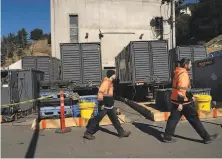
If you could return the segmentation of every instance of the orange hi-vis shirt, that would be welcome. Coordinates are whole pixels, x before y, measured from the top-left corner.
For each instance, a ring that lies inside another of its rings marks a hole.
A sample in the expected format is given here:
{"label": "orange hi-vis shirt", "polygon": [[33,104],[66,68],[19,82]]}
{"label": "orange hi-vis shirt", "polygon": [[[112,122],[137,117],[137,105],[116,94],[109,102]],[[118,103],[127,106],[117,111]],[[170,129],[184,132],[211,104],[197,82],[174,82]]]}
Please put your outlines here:
{"label": "orange hi-vis shirt", "polygon": [[99,89],[98,94],[98,100],[103,100],[103,96],[108,95],[113,96],[113,84],[112,80],[108,79],[110,78],[105,77],[103,80],[103,81]]}
{"label": "orange hi-vis shirt", "polygon": [[189,101],[186,95],[186,92],[189,88],[190,90],[190,80],[188,72],[185,68],[177,67],[176,68],[174,72],[173,86],[172,90],[171,99],[173,101],[178,101],[178,96],[180,96],[184,97],[184,103],[188,102]]}

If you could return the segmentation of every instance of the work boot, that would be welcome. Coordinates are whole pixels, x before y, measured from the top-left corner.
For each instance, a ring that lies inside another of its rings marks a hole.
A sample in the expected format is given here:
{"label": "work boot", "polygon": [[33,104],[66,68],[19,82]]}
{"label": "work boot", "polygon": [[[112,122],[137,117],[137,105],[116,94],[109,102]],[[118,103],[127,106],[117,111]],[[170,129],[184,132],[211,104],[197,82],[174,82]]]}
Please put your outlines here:
{"label": "work boot", "polygon": [[208,144],[212,142],[214,140],[219,137],[219,134],[213,134],[215,135],[210,135],[208,139],[203,140],[204,145],[205,144]]}
{"label": "work boot", "polygon": [[162,138],[162,142],[169,143],[173,143],[178,141],[174,138],[166,136],[163,136]]}
{"label": "work boot", "polygon": [[83,138],[90,140],[94,140],[95,138],[96,137],[91,134],[87,132],[85,132]]}
{"label": "work boot", "polygon": [[123,133],[119,134],[120,139],[121,138],[126,137],[130,137],[128,136],[132,133],[129,131],[124,131]]}

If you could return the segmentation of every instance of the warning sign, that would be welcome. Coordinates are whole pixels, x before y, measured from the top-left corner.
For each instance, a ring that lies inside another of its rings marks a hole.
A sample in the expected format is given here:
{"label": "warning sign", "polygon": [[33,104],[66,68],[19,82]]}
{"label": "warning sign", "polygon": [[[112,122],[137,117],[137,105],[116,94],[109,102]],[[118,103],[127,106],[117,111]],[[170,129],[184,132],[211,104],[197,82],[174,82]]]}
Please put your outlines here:
{"label": "warning sign", "polygon": [[214,63],[214,59],[206,59],[208,60],[201,61],[197,63],[197,67],[203,67],[211,65],[215,64]]}

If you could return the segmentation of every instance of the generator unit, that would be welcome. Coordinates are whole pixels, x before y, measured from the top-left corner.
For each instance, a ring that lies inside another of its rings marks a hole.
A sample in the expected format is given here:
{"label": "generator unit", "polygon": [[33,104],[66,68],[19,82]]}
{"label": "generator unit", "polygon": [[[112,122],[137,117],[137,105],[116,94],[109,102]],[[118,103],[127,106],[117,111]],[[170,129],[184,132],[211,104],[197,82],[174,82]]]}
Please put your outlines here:
{"label": "generator unit", "polygon": [[115,58],[117,74],[119,81],[119,83],[126,83],[134,85],[144,83],[148,85],[163,85],[168,84],[170,79],[169,76],[168,53],[168,46],[167,41],[162,40],[158,40],[156,41],[133,41],[128,44]]}
{"label": "generator unit", "polygon": [[[44,79],[44,72],[31,69],[27,70],[19,69],[21,70],[1,70],[1,90],[2,90],[1,94],[2,104],[6,104],[17,103],[26,101],[38,98],[39,96],[39,81],[45,80]],[[36,107],[37,102],[28,102],[30,103],[19,104],[15,106],[12,107],[18,109],[21,111],[24,111],[29,110]]]}
{"label": "generator unit", "polygon": [[121,96],[129,99],[133,99],[138,101],[141,100],[146,100],[146,97],[151,96],[149,97],[153,98],[153,92],[155,88],[163,87],[170,84],[170,79],[169,73],[168,50],[168,45],[167,41],[163,40],[158,40],[154,41],[133,41],[128,44],[115,58],[116,68],[116,73],[118,80],[118,84],[116,84],[116,90],[115,92],[117,96]]}
{"label": "generator unit", "polygon": [[[173,78],[174,76],[174,72],[173,72],[176,66],[177,67],[178,65],[178,61],[182,59],[183,58],[187,58],[192,60],[192,62],[199,60],[205,59],[207,57],[207,53],[206,48],[202,45],[191,45],[189,46],[177,46],[177,47],[170,50],[169,53],[169,59],[170,73],[170,77]],[[192,68],[189,72],[189,74],[192,81],[193,77]]]}
{"label": "generator unit", "polygon": [[49,81],[60,80],[61,69],[61,64],[60,60],[54,57],[46,56],[26,56],[22,58],[22,68],[28,70],[26,69],[31,69],[38,70],[44,72],[44,79],[45,81]]}
{"label": "generator unit", "polygon": [[[1,70],[1,105],[16,103],[20,102],[19,101],[19,96],[18,79],[18,73],[14,71],[6,70]],[[1,115],[10,115],[19,110],[18,105],[13,106],[1,107]]]}
{"label": "generator unit", "polygon": [[61,43],[60,45],[61,61],[61,70],[62,80],[69,80],[73,82],[74,87],[95,87],[99,86],[102,80],[102,74],[101,53],[101,48],[100,43]]}
{"label": "generator unit", "polygon": [[214,57],[196,61],[195,62],[193,65],[193,79],[194,87],[199,88],[211,88],[211,95],[213,99],[213,101],[218,101],[222,102],[222,69],[221,71],[222,56],[216,56]]}

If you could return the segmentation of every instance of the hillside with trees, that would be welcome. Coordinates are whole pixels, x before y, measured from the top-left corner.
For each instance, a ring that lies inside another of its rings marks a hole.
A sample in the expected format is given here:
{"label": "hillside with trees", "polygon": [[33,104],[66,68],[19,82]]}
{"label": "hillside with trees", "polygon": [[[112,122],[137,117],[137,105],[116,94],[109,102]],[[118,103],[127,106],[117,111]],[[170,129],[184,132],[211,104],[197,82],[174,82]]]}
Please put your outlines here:
{"label": "hillside with trees", "polygon": [[33,29],[30,33],[30,40],[28,37],[28,33],[25,28],[21,28],[16,34],[10,32],[7,36],[3,36],[1,40],[1,65],[3,66],[7,66],[17,61],[23,57],[24,56],[30,55],[35,56],[44,56],[51,55],[51,33],[47,34],[46,33],[44,34],[42,29],[37,29],[39,28]]}
{"label": "hillside with trees", "polygon": [[[180,0],[180,2],[176,7],[176,31],[177,45],[181,45],[196,44],[201,43],[199,42],[205,43],[209,41],[213,38],[221,34],[222,34],[222,0],[201,0],[197,3],[188,4],[184,4],[184,0]],[[190,16],[186,14],[181,14],[179,11],[184,8],[186,8],[188,6],[192,13],[192,15]]]}

